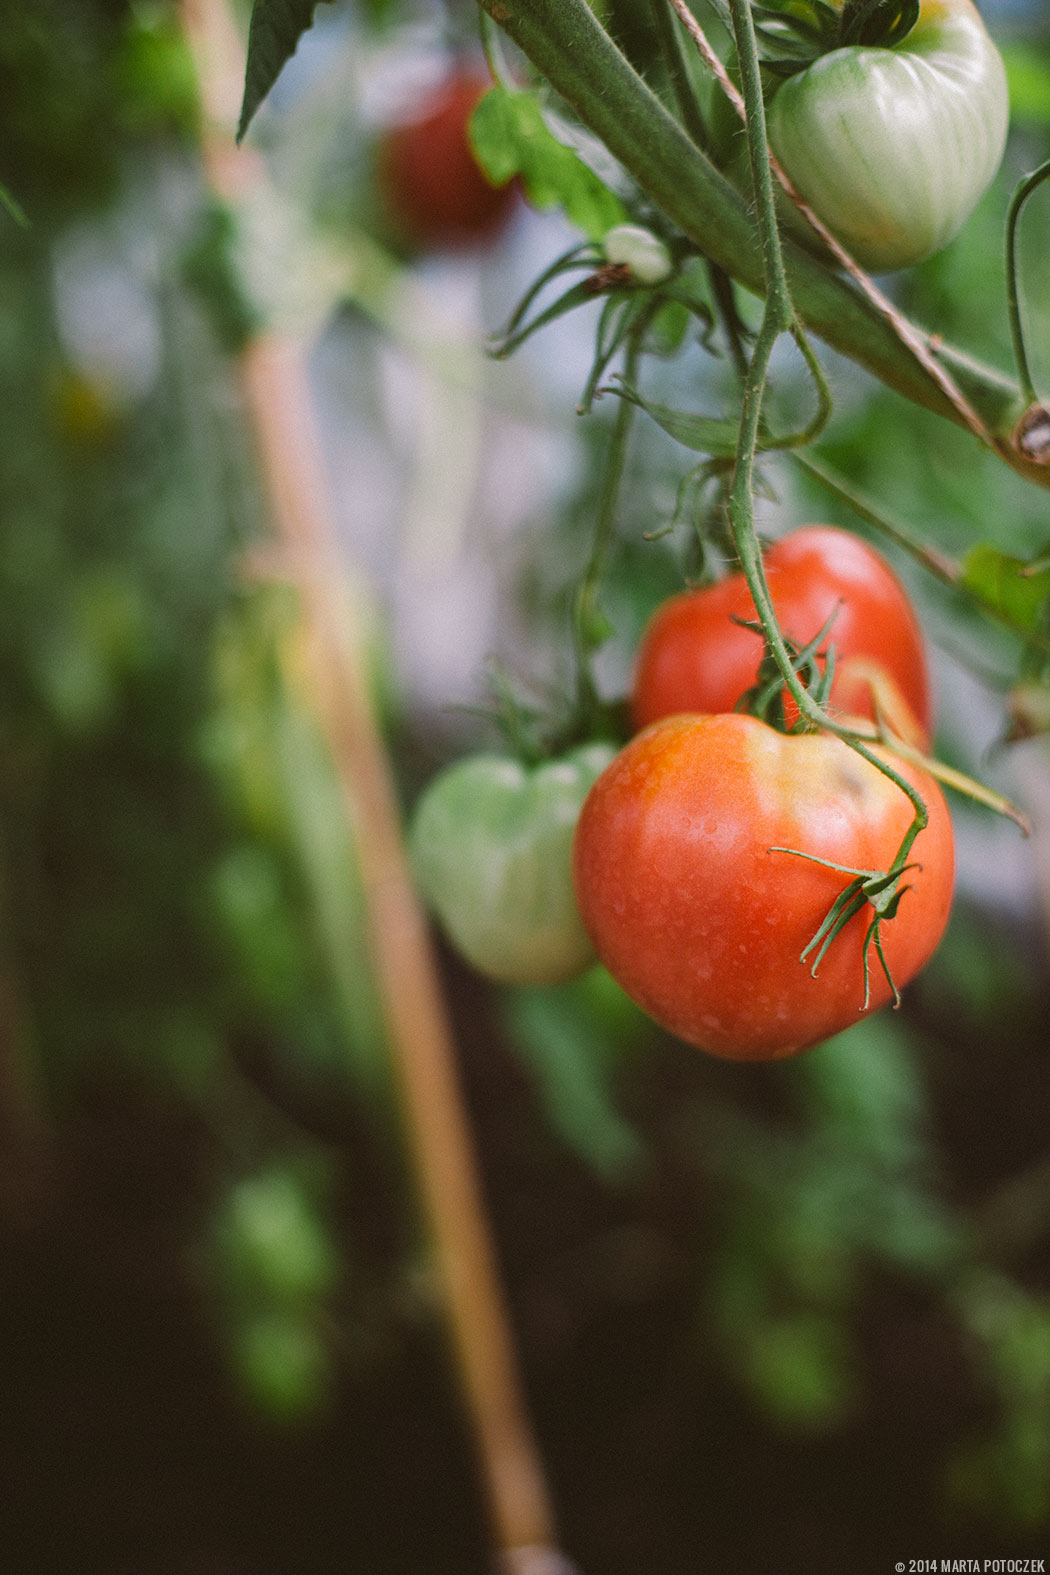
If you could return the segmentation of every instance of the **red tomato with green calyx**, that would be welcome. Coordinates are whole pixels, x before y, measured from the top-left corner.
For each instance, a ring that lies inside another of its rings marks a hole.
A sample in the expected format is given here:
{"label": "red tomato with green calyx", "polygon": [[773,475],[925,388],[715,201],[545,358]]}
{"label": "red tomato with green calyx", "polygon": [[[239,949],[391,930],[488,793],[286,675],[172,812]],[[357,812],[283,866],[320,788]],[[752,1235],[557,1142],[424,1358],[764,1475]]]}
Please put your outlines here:
{"label": "red tomato with green calyx", "polygon": [[[830,944],[813,975],[813,953],[799,961],[851,877],[829,863],[864,872],[890,868],[913,817],[913,806],[901,788],[834,735],[786,735],[745,714],[673,716],[637,734],[596,781],[583,805],[573,847],[577,905],[599,958],[624,990],[665,1029],[701,1049],[734,1061],[783,1059],[848,1027],[893,998],[874,946],[867,949],[870,990],[866,1001],[865,938],[875,913],[867,902]],[[938,785],[927,773],[883,754],[926,802],[930,821],[914,842],[897,911],[881,923],[880,938],[887,965],[899,989],[921,969],[936,948],[947,922],[953,888],[953,836],[947,807]]]}
{"label": "red tomato with green calyx", "polygon": [[[764,555],[765,574],[778,620],[785,635],[802,648],[834,617],[820,650],[835,646],[836,670],[829,703],[834,709],[853,716],[876,719],[869,670],[884,674],[899,693],[917,726],[896,725],[905,740],[925,748],[932,730],[932,702],[922,632],[905,590],[884,559],[857,536],[831,526],[811,525],[796,530],[775,543]],[[761,634],[733,620],[757,621],[757,612],[742,572],[710,586],[681,593],[661,604],[651,619],[640,644],[632,695],[632,716],[637,729],[677,712],[729,712],[755,683],[765,646]],[[785,695],[785,713],[789,725],[798,716],[793,701]]]}
{"label": "red tomato with green calyx", "polygon": [[483,244],[494,239],[509,217],[518,196],[514,182],[495,187],[482,172],[469,142],[469,122],[477,103],[493,84],[476,70],[458,68],[425,97],[412,117],[387,129],[378,149],[378,177],[383,200],[393,224],[408,242],[424,249],[457,249]]}

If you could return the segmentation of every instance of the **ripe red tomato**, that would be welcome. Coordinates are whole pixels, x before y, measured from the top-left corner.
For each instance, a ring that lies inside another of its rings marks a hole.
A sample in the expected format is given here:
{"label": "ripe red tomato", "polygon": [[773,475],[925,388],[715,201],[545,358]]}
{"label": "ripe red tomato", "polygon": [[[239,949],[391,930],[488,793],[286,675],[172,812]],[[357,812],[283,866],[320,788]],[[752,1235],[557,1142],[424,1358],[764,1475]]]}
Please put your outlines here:
{"label": "ripe red tomato", "polygon": [[387,129],[376,156],[381,195],[393,224],[408,242],[425,249],[462,248],[492,240],[509,216],[516,199],[515,184],[491,185],[478,164],[469,142],[468,125],[476,104],[492,84],[475,69],[458,66],[424,98],[410,118]]}
{"label": "ripe red tomato", "polygon": [[[784,735],[747,714],[669,717],[638,734],[599,777],[584,802],[574,842],[574,881],[579,911],[601,961],[625,991],[660,1024],[689,1043],[728,1059],[756,1061],[786,1057],[848,1027],[889,1000],[892,993],[873,948],[869,950],[870,996],[865,1008],[864,939],[874,912],[867,903],[834,939],[812,977],[812,959],[799,959],[851,877],[800,853],[858,870],[888,869],[914,813],[902,789],[830,734]],[[898,910],[880,926],[884,954],[898,989],[916,974],[933,953],[947,922],[953,886],[953,837],[947,806],[936,782],[921,770],[894,761],[898,772],[921,791],[930,823],[917,837]]]}
{"label": "ripe red tomato", "polygon": [[[865,677],[865,664],[872,664],[888,676],[918,723],[918,732],[907,741],[926,745],[932,729],[932,706],[922,632],[904,589],[884,559],[857,536],[834,527],[811,524],[793,532],[771,546],[763,557],[770,592],[783,632],[801,647],[815,637],[833,612],[836,617],[825,642],[836,648],[836,672],[830,703],[847,714],[874,719],[870,686]],[[633,688],[632,713],[636,728],[676,712],[729,712],[754,683],[764,647],[761,635],[732,621],[733,617],[754,620],[757,613],[742,572],[706,588],[679,593],[658,607],[641,640]],[[797,713],[789,697],[784,697],[789,724]]]}

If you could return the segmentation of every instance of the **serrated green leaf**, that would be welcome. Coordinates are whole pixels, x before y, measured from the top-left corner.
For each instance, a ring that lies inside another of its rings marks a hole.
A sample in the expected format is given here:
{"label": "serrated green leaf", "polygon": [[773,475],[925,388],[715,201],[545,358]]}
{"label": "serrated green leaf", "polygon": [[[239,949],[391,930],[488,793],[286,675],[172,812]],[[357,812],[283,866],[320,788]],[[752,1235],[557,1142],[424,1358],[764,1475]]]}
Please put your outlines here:
{"label": "serrated green leaf", "polygon": [[627,218],[623,204],[576,152],[559,141],[547,125],[537,99],[531,94],[496,86],[480,101],[471,119],[470,136],[474,152],[489,179],[499,185],[519,175],[530,203],[542,210],[560,207],[572,223],[591,239],[600,240],[610,228]]}
{"label": "serrated green leaf", "polygon": [[625,398],[642,409],[675,440],[691,450],[719,457],[731,457],[735,452],[738,439],[738,427],[736,421],[697,413],[684,412],[643,399],[638,392],[627,384],[621,384],[617,391]]}
{"label": "serrated green leaf", "polygon": [[1024,629],[1036,629],[1050,597],[1050,568],[1032,574],[1028,565],[1021,560],[1001,553],[989,544],[979,544],[968,553],[963,562],[963,583],[977,593],[987,604],[1006,616],[1015,624]]}
{"label": "serrated green leaf", "polygon": [[255,113],[272,88],[285,64],[295,52],[300,38],[312,25],[315,8],[322,0],[254,0],[250,23],[244,93],[237,133],[238,143],[244,135]]}

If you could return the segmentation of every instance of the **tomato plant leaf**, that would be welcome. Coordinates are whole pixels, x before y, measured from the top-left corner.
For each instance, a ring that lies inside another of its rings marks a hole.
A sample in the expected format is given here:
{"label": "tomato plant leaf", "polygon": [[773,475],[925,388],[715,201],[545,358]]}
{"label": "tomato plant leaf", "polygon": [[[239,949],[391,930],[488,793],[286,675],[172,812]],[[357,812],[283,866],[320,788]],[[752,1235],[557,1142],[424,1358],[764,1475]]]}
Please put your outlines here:
{"label": "tomato plant leaf", "polygon": [[571,222],[591,239],[601,239],[609,229],[628,218],[621,200],[574,150],[562,143],[550,129],[534,95],[495,86],[479,103],[470,122],[470,140],[476,156],[489,179],[500,185],[519,175],[530,203],[542,210],[560,207]]}
{"label": "tomato plant leaf", "polygon": [[990,544],[978,544],[963,559],[962,583],[977,593],[984,602],[1022,629],[1035,630],[1050,598],[1050,568],[1041,568],[1034,574],[1023,560],[1003,554]]}
{"label": "tomato plant leaf", "polygon": [[647,401],[633,387],[621,382],[616,390],[620,395],[646,412],[669,435],[684,446],[694,451],[721,457],[730,457],[735,454],[738,436],[737,421],[703,414],[683,412],[667,406]]}
{"label": "tomato plant leaf", "polygon": [[321,0],[254,0],[250,23],[244,92],[237,133],[238,142],[242,139],[255,113],[272,88],[285,64],[295,52],[300,38],[312,25],[315,8]]}

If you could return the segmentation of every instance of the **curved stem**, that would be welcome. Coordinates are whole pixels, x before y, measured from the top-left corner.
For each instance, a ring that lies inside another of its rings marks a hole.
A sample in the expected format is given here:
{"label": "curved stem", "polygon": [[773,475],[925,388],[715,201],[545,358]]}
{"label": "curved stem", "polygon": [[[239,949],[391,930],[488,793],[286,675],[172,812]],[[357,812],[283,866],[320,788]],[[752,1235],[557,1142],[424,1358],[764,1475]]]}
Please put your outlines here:
{"label": "curved stem", "polygon": [[1029,404],[1038,404],[1038,397],[1034,387],[1025,346],[1019,299],[1016,251],[1016,237],[1021,211],[1029,196],[1050,174],[1050,159],[1022,181],[1013,194],[1006,221],[1006,260],[1007,304],[1013,354],[1022,390]]}
{"label": "curved stem", "polygon": [[747,116],[747,130],[766,277],[766,303],[744,388],[736,466],[729,501],[729,516],[734,542],[767,641],[788,690],[805,720],[838,736],[902,790],[912,805],[914,815],[891,868],[900,871],[915,840],[928,823],[928,813],[920,792],[846,728],[830,719],[799,679],[773,607],[753,521],[753,466],[761,419],[762,399],[773,349],[781,332],[794,326],[795,320],[783,263],[767,149],[765,119],[756,40],[749,0],[729,0]]}
{"label": "curved stem", "polygon": [[830,388],[822,367],[811,346],[808,337],[796,321],[791,330],[797,346],[805,362],[816,389],[818,405],[813,418],[801,434],[790,443],[781,446],[796,448],[803,447],[816,439],[824,429],[832,413],[832,401]]}
{"label": "curved stem", "polygon": [[963,567],[955,560],[918,537],[912,528],[887,513],[884,507],[865,495],[821,459],[810,453],[792,450],[789,457],[804,471],[850,507],[854,513],[907,553],[929,573],[1010,633],[1032,651],[1050,657],[1050,636],[1039,629],[1026,626],[1013,618],[1007,609],[965,581]]}
{"label": "curved stem", "polygon": [[[577,683],[577,715],[583,723],[595,717],[600,703],[593,677],[591,656],[594,644],[592,631],[597,612],[596,602],[597,590],[613,533],[629,438],[636,408],[630,400],[621,399],[618,406],[606,460],[589,558],[574,599],[573,630]],[[641,352],[641,343],[650,314],[642,313],[631,328],[627,343],[623,376],[633,385]]]}

